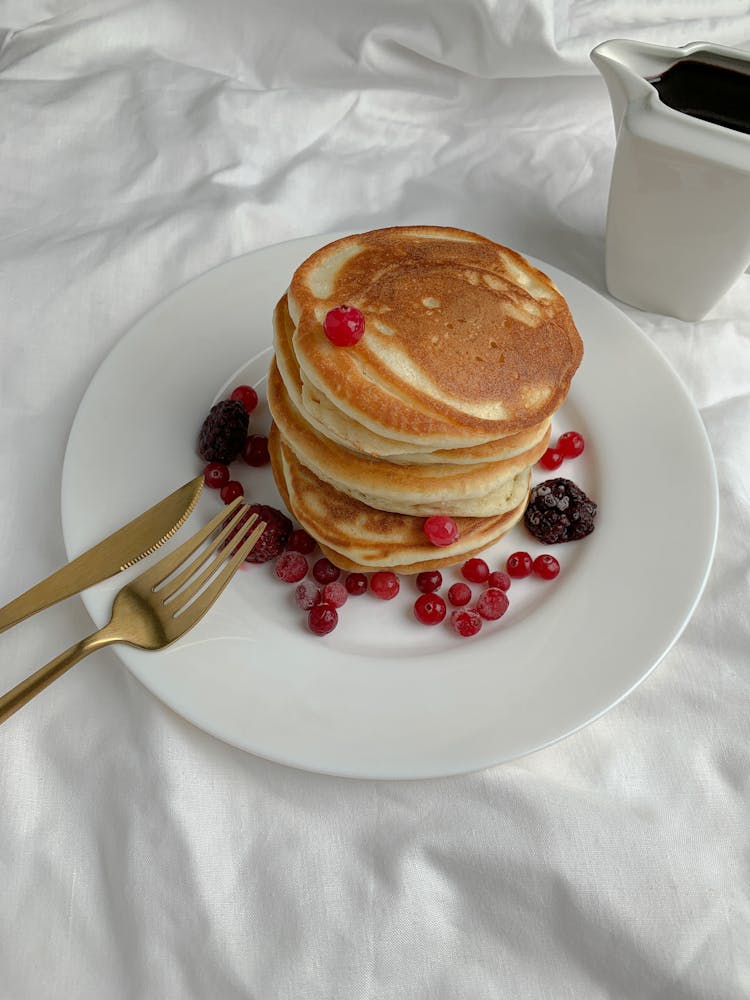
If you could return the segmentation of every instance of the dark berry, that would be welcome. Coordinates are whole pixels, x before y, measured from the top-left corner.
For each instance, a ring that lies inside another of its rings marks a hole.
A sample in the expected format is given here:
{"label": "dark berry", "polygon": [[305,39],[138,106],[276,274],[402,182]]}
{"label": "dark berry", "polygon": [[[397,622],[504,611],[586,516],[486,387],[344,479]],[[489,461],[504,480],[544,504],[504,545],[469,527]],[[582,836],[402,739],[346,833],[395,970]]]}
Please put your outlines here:
{"label": "dark berry", "polygon": [[204,482],[207,487],[214,489],[219,489],[230,481],[231,477],[230,471],[227,465],[217,462],[212,462],[204,467]]}
{"label": "dark berry", "polygon": [[248,512],[257,514],[259,521],[266,521],[266,527],[256,545],[247,557],[246,561],[252,563],[261,563],[276,558],[284,549],[292,529],[292,521],[279,510],[267,505],[255,504],[249,506]]}
{"label": "dark berry", "polygon": [[508,575],[512,578],[523,578],[528,576],[532,573],[533,563],[531,556],[526,551],[514,552],[509,556],[506,562],[506,568]]}
{"label": "dark berry", "polygon": [[362,312],[354,307],[346,305],[341,305],[332,309],[326,314],[323,325],[325,334],[330,341],[337,346],[354,346],[361,338],[365,329],[365,318]]}
{"label": "dark berry", "polygon": [[479,597],[476,604],[476,610],[483,619],[490,620],[496,620],[502,617],[508,609],[509,603],[508,597],[504,591],[497,588],[488,588]]}
{"label": "dark berry", "polygon": [[569,480],[562,478],[548,480],[534,487],[531,491],[528,505],[525,512],[524,521],[531,534],[545,544],[552,544],[572,541],[584,538],[594,530],[597,505],[582,490]]}
{"label": "dark berry", "polygon": [[456,541],[459,535],[458,527],[454,519],[446,515],[434,515],[427,518],[424,524],[424,531],[430,543],[436,546],[447,546]]}
{"label": "dark berry", "polygon": [[270,460],[267,437],[260,435],[249,435],[243,447],[242,456],[245,462],[252,467],[261,467],[268,464]]}
{"label": "dark berry", "polygon": [[316,544],[315,540],[303,529],[300,528],[293,530],[287,543],[288,550],[299,552],[306,555],[310,554],[314,551]]}
{"label": "dark berry", "polygon": [[548,554],[544,554],[537,557],[534,561],[533,566],[533,570],[536,575],[545,580],[551,580],[557,577],[560,571],[560,565],[558,561],[554,556]]}
{"label": "dark berry", "polygon": [[497,588],[501,590],[506,591],[511,587],[511,579],[509,575],[502,571],[493,571],[489,576],[487,582],[488,587]]}
{"label": "dark berry", "polygon": [[380,571],[373,574],[370,581],[370,587],[374,595],[382,600],[391,600],[399,593],[400,587],[400,582],[398,576],[391,571]]}
{"label": "dark berry", "polygon": [[307,561],[303,555],[296,552],[284,551],[277,558],[274,567],[274,572],[279,579],[287,583],[297,583],[305,577],[308,569],[308,565]]}
{"label": "dark berry", "polygon": [[367,592],[368,582],[366,575],[362,573],[358,573],[354,572],[347,575],[345,582],[345,586],[349,594],[353,596],[358,596]]}
{"label": "dark berry", "polygon": [[324,584],[338,580],[341,570],[332,563],[327,558],[323,557],[314,563],[312,570],[312,575],[319,583]]}
{"label": "dark berry", "polygon": [[460,637],[471,637],[477,634],[481,630],[482,624],[482,619],[477,611],[470,609],[462,609],[451,612],[450,623],[451,627]]}
{"label": "dark berry", "polygon": [[585,443],[583,436],[579,433],[574,431],[570,431],[562,434],[559,438],[557,444],[557,448],[565,458],[574,458],[579,456],[584,451]]}
{"label": "dark berry", "polygon": [[461,582],[457,582],[450,587],[448,593],[448,598],[451,604],[455,606],[465,606],[471,599],[471,590],[467,584]]}
{"label": "dark berry", "polygon": [[442,574],[437,570],[423,571],[416,575],[416,583],[417,589],[424,593],[433,593],[437,591],[442,584]]}
{"label": "dark berry", "polygon": [[539,460],[539,464],[544,468],[551,471],[560,467],[564,459],[563,453],[555,447],[549,447],[544,453]]}
{"label": "dark berry", "polygon": [[330,605],[321,603],[314,606],[309,610],[308,617],[308,627],[315,635],[322,636],[328,634],[335,628],[338,622],[338,615],[336,609]]}
{"label": "dark berry", "polygon": [[426,625],[434,625],[438,624],[444,620],[447,610],[445,601],[439,594],[431,593],[424,593],[417,598],[414,605],[414,615],[419,622]]}
{"label": "dark berry", "polygon": [[240,402],[243,406],[248,414],[252,413],[258,405],[258,395],[255,389],[248,385],[240,385],[235,388],[230,396],[231,400]]}
{"label": "dark berry", "polygon": [[248,422],[248,414],[243,405],[235,400],[223,400],[213,406],[204,421],[199,435],[198,450],[205,462],[219,462],[228,464],[235,460],[242,450],[247,436]]}
{"label": "dark berry", "polygon": [[229,504],[238,497],[244,496],[244,490],[242,484],[235,480],[231,480],[220,488],[220,495],[221,499],[225,504]]}
{"label": "dark berry", "polygon": [[479,558],[471,558],[464,563],[461,568],[461,572],[465,579],[475,583],[481,583],[486,582],[489,576],[489,567],[483,559]]}

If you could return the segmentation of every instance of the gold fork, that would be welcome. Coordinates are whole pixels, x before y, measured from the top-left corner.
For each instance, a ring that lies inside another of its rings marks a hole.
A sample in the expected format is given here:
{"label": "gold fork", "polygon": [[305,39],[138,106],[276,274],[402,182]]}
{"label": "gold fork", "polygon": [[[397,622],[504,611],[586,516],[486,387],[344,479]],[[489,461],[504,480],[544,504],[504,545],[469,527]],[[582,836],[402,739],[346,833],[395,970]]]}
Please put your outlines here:
{"label": "gold fork", "polygon": [[[191,538],[123,587],[114,598],[111,617],[107,625],[74,645],[0,697],[0,724],[89,653],[106,645],[121,642],[140,648],[154,650],[163,648],[182,636],[200,620],[213,604],[257,541],[266,526],[262,521],[248,534],[258,519],[255,513],[245,520],[249,508],[237,498]],[[195,558],[187,562],[222,525],[222,529]]]}

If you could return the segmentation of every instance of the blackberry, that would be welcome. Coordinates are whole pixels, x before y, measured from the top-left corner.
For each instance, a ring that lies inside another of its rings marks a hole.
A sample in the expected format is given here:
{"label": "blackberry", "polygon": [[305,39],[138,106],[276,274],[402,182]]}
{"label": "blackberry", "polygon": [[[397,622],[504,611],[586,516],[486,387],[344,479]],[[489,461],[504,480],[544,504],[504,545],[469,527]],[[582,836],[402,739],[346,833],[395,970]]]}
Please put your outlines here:
{"label": "blackberry", "polygon": [[233,400],[223,400],[213,406],[204,421],[199,436],[198,449],[201,457],[207,462],[218,462],[228,464],[235,460],[243,449],[247,437],[249,416],[245,408],[240,402]]}
{"label": "blackberry", "polygon": [[276,558],[284,549],[292,531],[292,521],[279,510],[267,505],[255,504],[249,506],[249,512],[257,514],[260,521],[266,521],[266,527],[257,543],[246,558],[246,562],[253,563],[261,563]]}
{"label": "blackberry", "polygon": [[557,478],[544,481],[532,489],[524,517],[525,524],[532,535],[546,544],[560,543],[581,539],[594,531],[597,504],[586,496],[584,492],[570,480],[563,478]]}

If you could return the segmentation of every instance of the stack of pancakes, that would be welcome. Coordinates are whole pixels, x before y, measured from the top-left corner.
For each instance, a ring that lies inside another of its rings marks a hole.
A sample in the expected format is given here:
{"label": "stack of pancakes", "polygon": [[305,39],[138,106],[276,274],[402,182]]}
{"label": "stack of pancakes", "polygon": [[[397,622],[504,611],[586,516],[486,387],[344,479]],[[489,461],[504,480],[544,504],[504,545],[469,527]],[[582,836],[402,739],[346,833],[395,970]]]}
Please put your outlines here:
{"label": "stack of pancakes", "polygon": [[[330,560],[342,568],[369,571],[386,568],[407,573],[453,564],[490,546],[521,518],[527,502],[532,467],[547,448],[552,416],[563,401],[582,356],[582,343],[565,302],[552,281],[516,253],[468,231],[433,227],[399,227],[350,236],[323,247],[301,264],[274,313],[274,358],[269,371],[268,400],[273,420],[270,437],[271,460],[276,484],[290,512],[317,541]],[[355,346],[337,347],[326,338],[322,323],[329,310],[345,303],[365,314],[365,333]],[[452,515],[460,537],[448,547],[434,547],[424,533],[424,519],[433,514]]]}

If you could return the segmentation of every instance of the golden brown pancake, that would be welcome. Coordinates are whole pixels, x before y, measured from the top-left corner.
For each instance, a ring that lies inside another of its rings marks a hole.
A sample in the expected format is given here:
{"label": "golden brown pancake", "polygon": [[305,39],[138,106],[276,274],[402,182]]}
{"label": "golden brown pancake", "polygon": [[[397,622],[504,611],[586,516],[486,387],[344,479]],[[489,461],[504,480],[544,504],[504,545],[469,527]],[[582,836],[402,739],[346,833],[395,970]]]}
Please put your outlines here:
{"label": "golden brown pancake", "polygon": [[[335,242],[311,255],[295,272],[288,291],[289,311],[296,328],[291,341],[304,388],[321,395],[332,407],[377,434],[423,447],[458,448],[481,444],[538,424],[552,415],[564,399],[582,356],[582,344],[565,301],[551,280],[515,252],[464,230],[429,227],[397,227],[351,236]],[[337,347],[326,338],[321,325],[328,310],[342,303],[357,307],[366,316],[365,336],[352,348]]]}
{"label": "golden brown pancake", "polygon": [[517,502],[507,513],[485,518],[456,518],[460,538],[448,548],[437,548],[428,541],[424,532],[424,518],[378,510],[338,491],[317,477],[299,461],[293,451],[283,440],[276,425],[272,425],[269,441],[273,472],[277,487],[288,510],[317,541],[328,558],[342,569],[371,572],[383,568],[406,574],[452,565],[480,552],[503,536],[522,516],[527,501],[530,477],[528,472],[518,479]]}
{"label": "golden brown pancake", "polygon": [[547,446],[548,434],[534,447],[512,458],[480,464],[395,464],[342,447],[313,428],[294,407],[276,366],[272,362],[267,385],[269,409],[284,441],[296,455],[297,459],[319,478],[336,489],[377,509],[425,517],[437,513],[459,516],[486,516],[504,514],[518,503],[516,479],[540,458]]}

